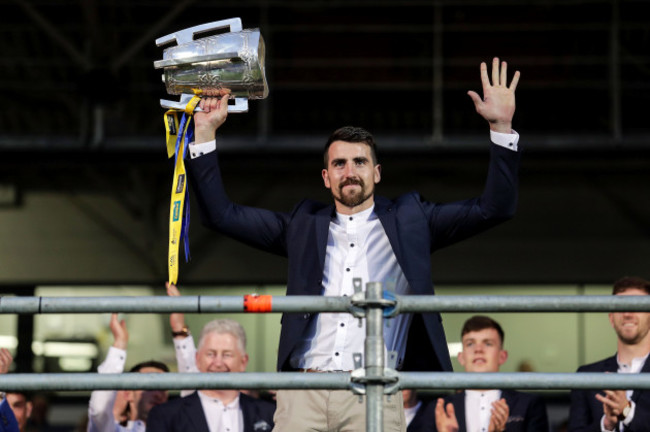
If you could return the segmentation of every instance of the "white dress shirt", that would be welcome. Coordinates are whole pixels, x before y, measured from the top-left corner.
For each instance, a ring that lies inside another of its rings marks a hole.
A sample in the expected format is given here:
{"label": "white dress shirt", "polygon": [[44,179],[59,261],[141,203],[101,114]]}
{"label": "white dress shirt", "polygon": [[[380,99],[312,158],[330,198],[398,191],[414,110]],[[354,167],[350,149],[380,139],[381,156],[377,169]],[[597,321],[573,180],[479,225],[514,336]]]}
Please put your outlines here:
{"label": "white dress shirt", "polygon": [[[410,288],[396,258],[382,225],[374,211],[374,206],[366,210],[352,215],[336,214],[330,223],[322,283],[324,296],[350,296],[354,294],[353,278],[361,278],[364,292],[367,281],[394,285],[396,294],[410,294]],[[353,354],[364,350],[365,331],[365,320],[360,321],[348,313],[320,313],[312,320],[304,337],[298,344],[291,357],[291,365],[296,368],[330,371],[348,371],[354,369]],[[412,314],[402,314],[385,322],[384,329],[385,349],[398,352],[398,365],[403,356],[406,344],[406,335]]]}
{"label": "white dress shirt", "polygon": [[243,432],[244,427],[243,418],[243,413],[240,408],[239,400],[239,396],[229,404],[225,405],[218,399],[210,397],[199,391],[198,393],[210,432]]}
{"label": "white dress shirt", "polygon": [[501,397],[501,390],[489,390],[483,391],[465,390],[465,412],[466,428],[467,432],[488,432],[492,408],[492,403],[498,401]]}

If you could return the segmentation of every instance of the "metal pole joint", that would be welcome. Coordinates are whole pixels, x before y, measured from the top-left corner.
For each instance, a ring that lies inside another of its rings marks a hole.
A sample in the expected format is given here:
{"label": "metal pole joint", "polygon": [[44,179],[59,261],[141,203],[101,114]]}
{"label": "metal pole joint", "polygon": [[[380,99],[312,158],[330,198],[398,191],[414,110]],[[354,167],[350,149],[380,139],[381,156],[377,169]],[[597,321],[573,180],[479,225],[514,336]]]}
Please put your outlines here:
{"label": "metal pole joint", "polygon": [[399,380],[399,374],[396,370],[388,368],[383,368],[383,374],[366,374],[365,368],[360,368],[352,371],[350,377],[350,389],[354,394],[361,395],[366,395],[366,385],[372,384],[385,386],[384,387],[383,393],[390,395],[397,393],[400,389]]}

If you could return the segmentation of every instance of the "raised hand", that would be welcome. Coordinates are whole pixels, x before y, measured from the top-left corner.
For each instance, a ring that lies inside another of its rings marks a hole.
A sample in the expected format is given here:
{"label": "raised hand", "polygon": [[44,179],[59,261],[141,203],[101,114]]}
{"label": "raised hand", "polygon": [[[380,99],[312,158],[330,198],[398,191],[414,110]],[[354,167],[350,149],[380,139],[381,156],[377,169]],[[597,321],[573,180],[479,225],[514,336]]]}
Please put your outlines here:
{"label": "raised hand", "polygon": [[491,130],[503,133],[512,133],[512,120],[515,110],[515,92],[520,76],[520,72],[516,71],[509,86],[507,84],[507,63],[504,61],[500,63],[498,58],[494,57],[492,65],[491,82],[488,73],[488,69],[486,63],[481,63],[480,68],[483,91],[483,99],[475,91],[467,91],[473,101],[477,112],[489,123]]}
{"label": "raised hand", "polygon": [[0,374],[5,374],[8,372],[12,362],[13,362],[13,358],[9,350],[5,348],[0,348]]}
{"label": "raised hand", "polygon": [[438,432],[458,432],[459,428],[453,405],[454,404],[448,403],[446,407],[443,399],[438,397],[437,403],[435,408],[436,426]]}
{"label": "raised hand", "polygon": [[488,429],[489,432],[501,432],[505,431],[507,420],[509,416],[509,408],[504,398],[492,403],[492,408],[489,426]]}
{"label": "raised hand", "polygon": [[110,323],[110,328],[113,335],[114,339],[113,347],[121,349],[126,350],[128,343],[129,335],[126,326],[125,320],[118,320],[118,313],[112,313]]}
{"label": "raised hand", "polygon": [[228,103],[229,95],[226,94],[219,98],[215,97],[208,97],[201,99],[199,106],[203,111],[194,113],[195,135],[195,142],[200,143],[207,142],[215,139],[215,132],[226,120],[228,113]]}
{"label": "raised hand", "polygon": [[[185,326],[184,313],[171,313],[170,316],[170,325],[173,332],[178,332],[182,331]],[[177,287],[173,284],[166,282],[166,287],[168,296],[181,296],[180,292]]]}
{"label": "raised hand", "polygon": [[605,395],[596,394],[596,399],[603,403],[603,411],[605,416],[604,425],[608,430],[614,429],[618,423],[618,417],[622,414],[624,409],[629,404],[625,390],[604,390]]}

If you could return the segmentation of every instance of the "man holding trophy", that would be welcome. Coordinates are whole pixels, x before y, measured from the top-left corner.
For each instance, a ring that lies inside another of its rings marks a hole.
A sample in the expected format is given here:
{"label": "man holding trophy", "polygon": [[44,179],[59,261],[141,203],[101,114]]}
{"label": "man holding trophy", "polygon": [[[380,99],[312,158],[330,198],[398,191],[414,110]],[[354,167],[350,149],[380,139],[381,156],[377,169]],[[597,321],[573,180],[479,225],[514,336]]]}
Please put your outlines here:
{"label": "man holding trophy", "polygon": [[[199,202],[203,223],[210,228],[259,249],[288,258],[287,295],[351,296],[354,292],[353,281],[390,283],[398,295],[433,295],[430,253],[484,231],[512,217],[517,205],[519,160],[518,135],[512,128],[515,105],[515,91],[520,75],[517,71],[508,85],[507,64],[494,57],[490,70],[484,62],[479,66],[484,98],[473,91],[468,92],[478,113],[490,124],[490,158],[484,190],[480,196],[451,203],[428,202],[414,191],[391,200],[374,194],[383,173],[377,160],[374,137],[363,128],[347,126],[336,130],[327,141],[324,150],[323,184],[332,192],[333,203],[327,204],[305,199],[287,213],[239,205],[228,198],[222,181],[215,138],[216,132],[225,122],[229,111],[241,111],[238,94],[252,99],[266,96],[266,83],[263,77],[263,43],[255,48],[255,36],[241,34],[225,37],[225,43],[217,44],[220,35],[187,48],[194,35],[205,28],[200,26],[163,39],[159,45],[175,38],[178,42],[187,41],[156,64],[166,68],[165,79],[168,89],[177,90],[192,79],[203,85],[198,111],[194,113],[194,140],[189,145],[187,172]],[[354,369],[353,354],[363,352],[366,325],[358,326],[357,319],[347,313],[284,313],[276,367],[281,371],[301,371],[307,373],[346,372]],[[360,431],[366,429],[365,402],[348,390],[279,390],[277,394],[277,408],[274,419],[275,431]],[[439,312],[417,314],[400,314],[384,327],[385,351],[396,353],[396,369],[407,371],[453,371]],[[402,431],[406,430],[401,392],[384,401],[383,431]],[[178,107],[183,110],[191,97],[196,104],[198,98],[184,94]],[[234,26],[233,33],[241,33],[241,22]],[[229,56],[239,57],[234,63],[223,60]],[[227,101],[234,97],[237,102],[233,108]],[[248,78],[236,80],[237,73]],[[213,48],[222,45],[220,53]]]}
{"label": "man holding trophy", "polygon": [[[515,94],[520,72],[507,84],[507,64],[494,58],[490,79],[486,63],[481,64],[482,99],[474,92],[469,92],[477,111],[490,124],[490,162],[484,192],[477,198],[444,204],[425,201],[414,192],[391,200],[375,195],[375,185],[380,182],[382,172],[375,155],[373,135],[360,128],[346,127],[338,130],[330,137],[324,152],[325,166],[321,173],[325,187],[331,190],[334,203],[329,205],[308,200],[301,201],[289,214],[242,206],[230,201],[222,184],[215,141],[216,130],[224,124],[228,113],[227,97],[201,99],[200,106],[203,111],[195,113],[195,141],[190,147],[189,173],[202,210],[203,222],[209,227],[259,249],[289,257],[288,295],[352,295],[352,278],[375,282],[396,281],[396,294],[433,294],[429,256],[433,251],[476,234],[512,217],[517,203],[518,135],[511,127],[515,108]],[[353,369],[352,353],[363,351],[365,328],[357,326],[350,314],[284,314],[277,363],[278,370],[311,372],[348,371]],[[274,431],[316,430],[321,431],[365,430],[365,404],[349,391],[309,390],[282,390],[278,392]],[[384,332],[386,349],[398,353],[398,370],[453,370],[439,313],[400,314]],[[405,426],[400,393],[384,403],[384,431],[404,431]]]}

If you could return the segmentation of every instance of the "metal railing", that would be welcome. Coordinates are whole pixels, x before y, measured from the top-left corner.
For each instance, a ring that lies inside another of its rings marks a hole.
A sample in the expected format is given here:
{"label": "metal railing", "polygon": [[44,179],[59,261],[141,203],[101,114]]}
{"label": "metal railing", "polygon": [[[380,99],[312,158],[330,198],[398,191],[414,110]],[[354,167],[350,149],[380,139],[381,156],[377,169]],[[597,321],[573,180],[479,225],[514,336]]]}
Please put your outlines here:
{"label": "metal railing", "polygon": [[[368,283],[363,293],[360,281],[355,280],[355,294],[349,297],[297,296],[265,296],[265,309],[252,308],[254,312],[293,313],[320,312],[348,312],[366,321],[365,361],[361,362],[361,352],[355,355],[355,370],[350,373],[309,374],[297,372],[269,373],[192,373],[145,374],[133,373],[111,374],[83,373],[20,374],[0,375],[0,388],[5,391],[43,391],[145,389],[256,389],[265,390],[288,389],[314,389],[347,390],[367,397],[367,431],[382,431],[383,406],[382,399],[404,388],[414,388],[435,390],[468,388],[491,389],[650,389],[650,375],[640,374],[566,373],[461,373],[439,372],[397,372],[392,364],[384,365],[383,321],[402,313],[443,312],[581,312],[650,311],[650,296],[414,296],[400,296],[384,292],[380,283]],[[186,296],[174,297],[0,297],[0,314],[102,313],[115,312],[142,313],[234,313],[251,312],[250,305],[258,296]]]}

